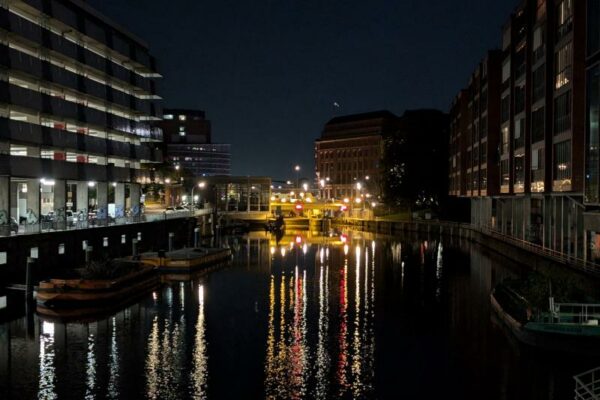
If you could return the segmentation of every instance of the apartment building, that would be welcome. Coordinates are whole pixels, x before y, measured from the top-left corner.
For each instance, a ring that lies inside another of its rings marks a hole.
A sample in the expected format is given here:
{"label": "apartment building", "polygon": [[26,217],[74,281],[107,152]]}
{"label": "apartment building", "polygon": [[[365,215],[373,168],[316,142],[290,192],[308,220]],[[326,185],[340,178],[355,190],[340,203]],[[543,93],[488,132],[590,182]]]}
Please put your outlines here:
{"label": "apartment building", "polygon": [[[598,34],[598,0],[525,0],[517,7],[503,28],[500,55],[499,91],[494,95],[489,92],[488,113],[499,112],[498,131],[488,121],[487,182],[483,184],[481,156],[473,153],[476,146],[473,142],[470,157],[467,144],[467,163],[460,173],[472,176],[466,181],[464,193],[451,188],[450,194],[471,197],[472,222],[577,258],[588,258],[595,233],[590,230],[593,211],[597,202],[597,129],[594,124],[594,89],[594,72],[598,62],[597,50]],[[453,105],[452,118],[456,120],[458,115]],[[457,154],[456,146],[451,147],[452,154]],[[479,171],[479,183],[473,176]],[[474,76],[466,92],[471,90]],[[474,123],[470,133],[476,133]],[[474,98],[472,110],[476,110]],[[479,136],[481,150],[481,130]]]}
{"label": "apartment building", "polygon": [[[147,146],[148,142],[159,142],[163,139],[160,129],[151,127],[151,121],[161,119],[162,112],[154,81],[160,77],[147,44],[79,0],[7,0],[0,3],[0,221],[4,234],[26,230],[61,229],[68,227],[69,215],[93,215],[98,224],[123,216],[128,212],[136,216],[140,211],[140,186],[137,180],[141,163],[162,162],[162,153]],[[16,221],[19,229],[12,229]]]}

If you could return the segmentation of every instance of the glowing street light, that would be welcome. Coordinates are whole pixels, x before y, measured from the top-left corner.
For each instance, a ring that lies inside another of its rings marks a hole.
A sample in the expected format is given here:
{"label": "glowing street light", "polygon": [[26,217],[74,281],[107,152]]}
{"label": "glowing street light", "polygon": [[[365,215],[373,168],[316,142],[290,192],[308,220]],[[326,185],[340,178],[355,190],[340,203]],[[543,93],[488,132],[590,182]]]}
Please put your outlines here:
{"label": "glowing street light", "polygon": [[[197,194],[195,197],[194,192],[195,187],[196,186],[192,187],[192,193],[191,193],[193,201],[192,206],[192,211],[194,211],[195,202],[197,202],[199,198],[199,197]],[[203,181],[197,184],[197,187],[200,189],[204,189],[206,185],[207,184]]]}
{"label": "glowing street light", "polygon": [[296,173],[296,187],[299,187],[299,176],[300,166],[298,165],[297,164],[294,168],[294,169]]}

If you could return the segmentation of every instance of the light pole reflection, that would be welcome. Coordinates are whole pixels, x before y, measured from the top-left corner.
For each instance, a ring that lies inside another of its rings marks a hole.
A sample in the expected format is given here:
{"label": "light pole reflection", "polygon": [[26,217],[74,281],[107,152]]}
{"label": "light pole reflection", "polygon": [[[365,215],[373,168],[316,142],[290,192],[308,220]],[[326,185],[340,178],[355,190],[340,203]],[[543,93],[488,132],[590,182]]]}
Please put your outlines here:
{"label": "light pole reflection", "polygon": [[198,291],[199,305],[198,317],[196,325],[196,330],[195,345],[193,353],[193,370],[191,378],[193,385],[193,397],[196,399],[203,399],[207,398],[207,380],[208,376],[207,353],[207,345],[205,335],[206,326],[205,325],[204,302],[204,286],[199,284]]}
{"label": "light pole reflection", "polygon": [[96,372],[95,344],[93,334],[89,334],[88,339],[88,349],[86,363],[86,392],[85,396],[86,400],[90,400],[95,398],[94,391],[95,388]]}
{"label": "light pole reflection", "polygon": [[44,321],[42,324],[42,332],[40,336],[39,366],[40,370],[40,374],[38,394],[38,399],[57,399],[57,393],[55,392],[56,378],[56,374],[54,362],[55,360],[54,337],[54,323]]}

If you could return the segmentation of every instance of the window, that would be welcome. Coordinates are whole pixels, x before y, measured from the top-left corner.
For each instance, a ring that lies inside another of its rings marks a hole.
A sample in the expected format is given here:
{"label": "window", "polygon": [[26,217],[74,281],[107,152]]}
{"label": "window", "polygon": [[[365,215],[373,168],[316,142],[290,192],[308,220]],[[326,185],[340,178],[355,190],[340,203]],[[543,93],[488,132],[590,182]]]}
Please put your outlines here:
{"label": "window", "polygon": [[572,29],[573,2],[573,0],[564,0],[559,3],[557,10],[557,40],[559,40],[564,36],[569,33]]}
{"label": "window", "polygon": [[510,44],[511,40],[511,31],[510,26],[509,26],[504,29],[503,34],[502,49],[504,50],[508,48]]}
{"label": "window", "polygon": [[510,64],[510,59],[506,60],[502,67],[502,83],[506,82],[510,77],[510,71],[511,73]]}
{"label": "window", "polygon": [[501,184],[502,186],[509,185],[509,160],[507,159],[501,161]]}
{"label": "window", "polygon": [[543,190],[544,174],[544,147],[532,150],[531,163],[531,173],[532,191],[538,191]]}
{"label": "window", "polygon": [[600,202],[600,195],[599,191],[600,179],[600,147],[600,64],[594,68],[589,70],[588,74],[587,105],[586,134],[586,168],[585,201],[589,203],[596,203]]}
{"label": "window", "polygon": [[534,103],[543,98],[545,94],[545,65],[542,65],[533,72],[533,87],[532,100]]}
{"label": "window", "polygon": [[587,20],[588,30],[587,34],[588,38],[587,43],[587,52],[588,56],[591,56],[599,51],[600,51],[600,2],[597,0],[588,0],[587,7]]}
{"label": "window", "polygon": [[542,25],[535,28],[533,35],[533,58],[532,62],[534,63],[541,59],[544,55],[545,45],[545,26]]}
{"label": "window", "polygon": [[571,91],[569,91],[555,99],[555,108],[554,113],[555,117],[554,124],[554,134],[556,135],[571,129]]}
{"label": "window", "polygon": [[532,138],[531,142],[534,143],[544,139],[545,133],[545,116],[544,107],[540,107],[532,112],[531,132]]}
{"label": "window", "polygon": [[466,190],[469,191],[470,191],[472,187],[471,174],[470,172],[467,172],[466,177]]}
{"label": "window", "polygon": [[163,119],[167,120],[171,120],[173,119],[173,115],[171,114],[165,114],[164,116],[163,114]]}
{"label": "window", "polygon": [[481,164],[485,164],[487,161],[487,141],[486,141],[482,143],[480,147],[480,160]]}
{"label": "window", "polygon": [[473,148],[473,164],[474,166],[478,166],[479,164],[479,147],[477,146]]}
{"label": "window", "polygon": [[186,121],[186,115],[179,115],[178,119],[180,120],[178,121]]}
{"label": "window", "polygon": [[480,97],[480,103],[481,111],[482,113],[486,111],[488,106],[488,98],[487,87],[485,88],[483,88]]}
{"label": "window", "polygon": [[514,61],[515,63],[515,80],[519,79],[520,77],[524,75],[526,68],[526,61],[525,59],[526,49],[524,46],[516,52]]}
{"label": "window", "polygon": [[546,1],[544,0],[538,0],[537,2],[536,21],[540,21],[541,20],[545,17],[546,13]]}
{"label": "window", "polygon": [[483,116],[482,116],[480,120],[480,137],[483,139],[487,137],[488,132],[487,115]]}
{"label": "window", "polygon": [[523,154],[520,154],[515,156],[514,160],[515,176],[515,181],[514,179],[515,186],[520,186],[521,188],[524,184],[524,158],[525,158]]}
{"label": "window", "polygon": [[558,89],[567,84],[571,81],[572,77],[572,42],[570,42],[565,45],[556,53],[555,62],[556,73],[555,80],[555,88]]}
{"label": "window", "polygon": [[556,144],[554,146],[555,161],[554,166],[554,180],[567,180],[571,178],[571,141],[567,140]]}
{"label": "window", "polygon": [[482,190],[486,190],[487,188],[487,171],[488,170],[484,169],[480,171],[481,180],[480,181],[480,189]]}
{"label": "window", "polygon": [[515,88],[515,114],[517,114],[525,110],[525,87],[523,83],[523,85],[517,86]]}
{"label": "window", "polygon": [[501,129],[502,136],[501,151],[501,155],[508,154],[509,148],[509,128],[510,127],[506,126]]}
{"label": "window", "polygon": [[543,154],[544,147],[532,150],[531,167],[532,171],[543,169],[543,158],[544,152]]}
{"label": "window", "polygon": [[505,122],[509,120],[510,116],[510,97],[511,96],[507,95],[502,98],[501,103],[501,122]]}
{"label": "window", "polygon": [[514,145],[515,149],[517,149],[524,146],[525,126],[525,121],[524,117],[514,121]]}

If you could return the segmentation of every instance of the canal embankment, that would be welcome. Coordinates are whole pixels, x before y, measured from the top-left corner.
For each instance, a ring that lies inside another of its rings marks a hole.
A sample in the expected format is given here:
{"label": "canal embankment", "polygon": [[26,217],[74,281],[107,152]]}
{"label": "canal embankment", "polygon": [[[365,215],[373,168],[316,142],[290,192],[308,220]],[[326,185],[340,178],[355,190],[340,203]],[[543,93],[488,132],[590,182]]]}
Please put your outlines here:
{"label": "canal embankment", "polygon": [[57,231],[35,234],[0,237],[0,278],[4,285],[17,284],[25,284],[27,258],[34,258],[36,263],[35,281],[49,278],[55,270],[83,264],[87,257],[117,258],[132,255],[134,245],[139,252],[190,246],[194,245],[194,238],[198,233],[203,237],[209,236],[213,230],[203,217],[186,216],[179,218],[172,218],[150,222],[145,222],[72,230]]}
{"label": "canal embankment", "polygon": [[573,257],[524,240],[519,239],[494,231],[481,228],[467,223],[433,220],[395,221],[385,220],[349,219],[337,219],[333,221],[333,226],[347,226],[357,230],[390,235],[399,235],[412,232],[417,233],[447,235],[455,236],[473,242],[515,262],[529,267],[535,270],[543,268],[557,268],[568,269],[584,275],[600,279],[600,266],[583,259]]}

